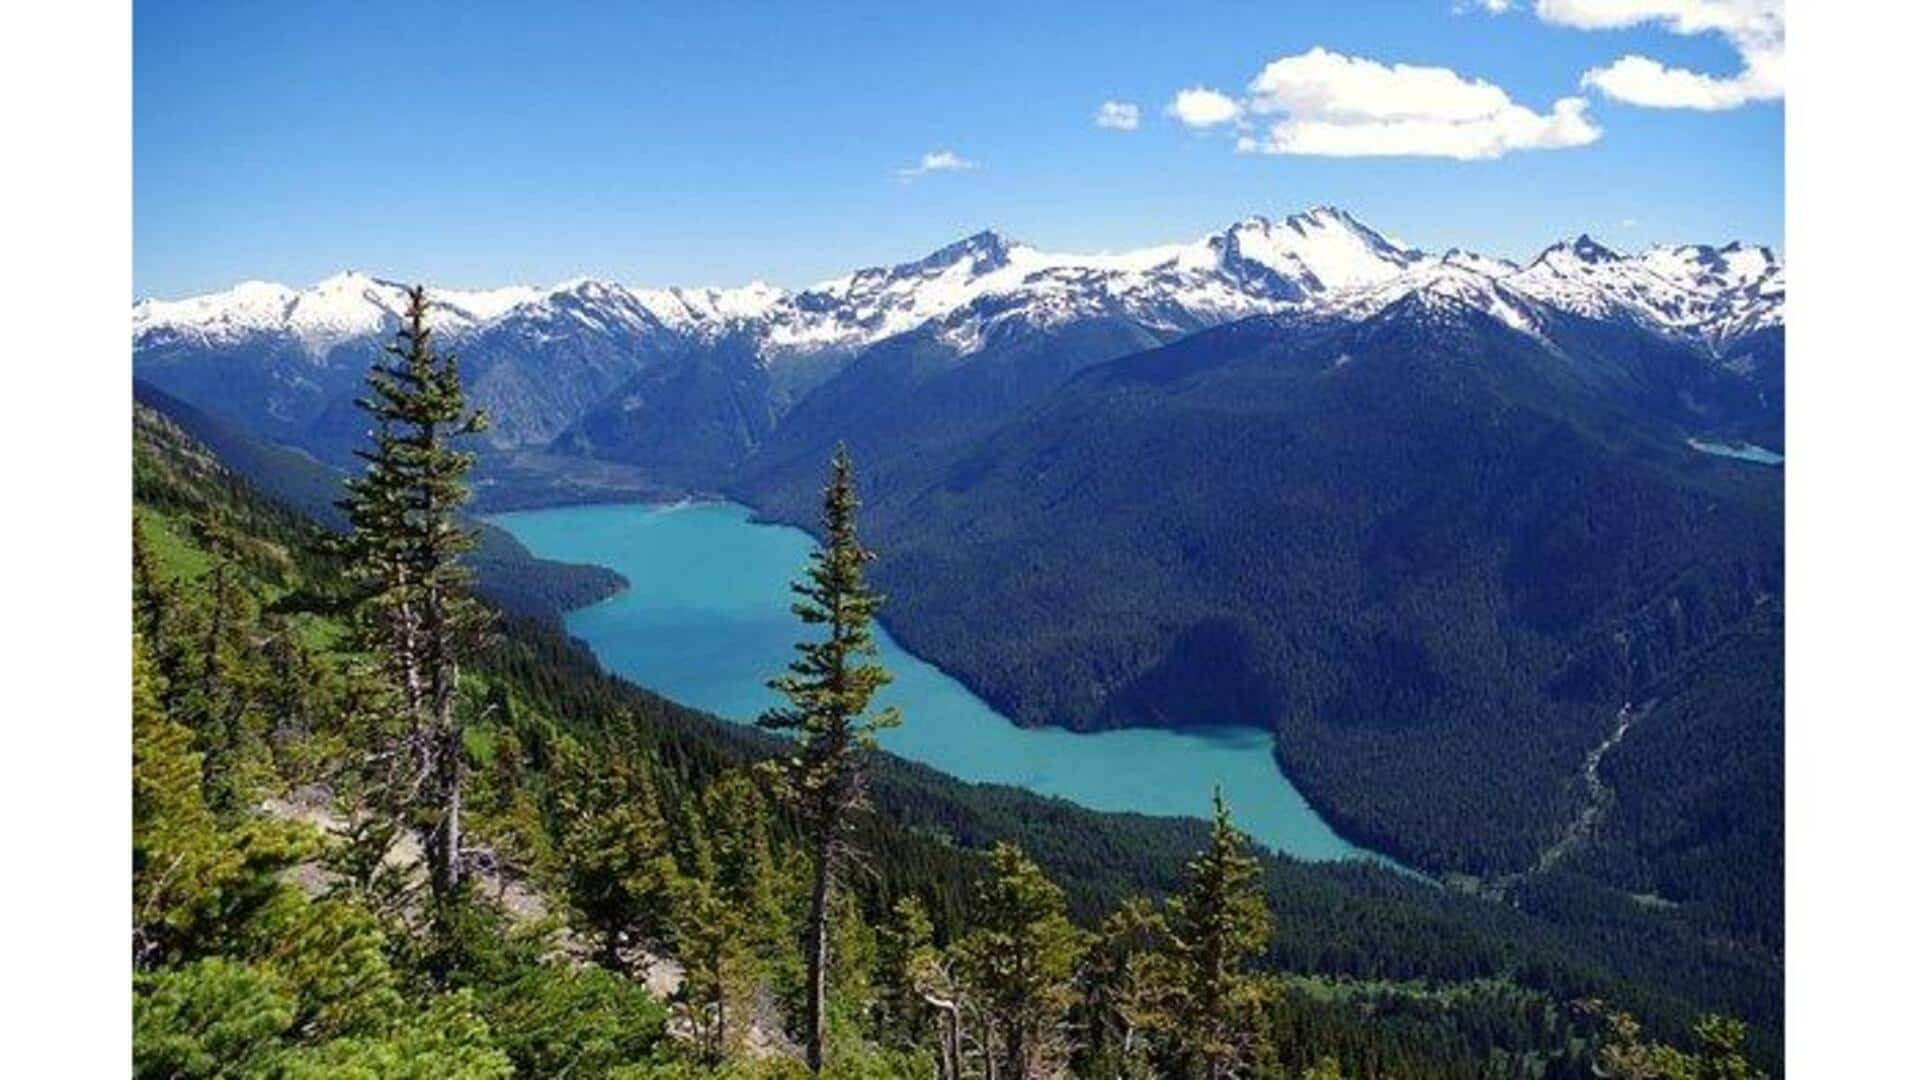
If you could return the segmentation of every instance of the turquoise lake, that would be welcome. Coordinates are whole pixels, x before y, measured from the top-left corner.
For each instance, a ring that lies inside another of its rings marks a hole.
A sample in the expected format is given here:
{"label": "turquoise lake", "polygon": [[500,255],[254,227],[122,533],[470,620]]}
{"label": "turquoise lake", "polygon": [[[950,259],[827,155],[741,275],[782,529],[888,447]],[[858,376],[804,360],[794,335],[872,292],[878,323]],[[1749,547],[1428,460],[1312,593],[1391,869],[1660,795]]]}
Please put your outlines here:
{"label": "turquoise lake", "polygon": [[[588,643],[608,669],[673,699],[748,724],[776,701],[764,682],[784,668],[803,629],[791,613],[788,585],[803,569],[814,542],[799,529],[753,522],[746,506],[709,501],[668,506],[624,504],[565,507],[503,514],[490,518],[541,557],[611,567],[631,581],[631,589],[567,616],[567,630]],[[1312,810],[1276,766],[1269,733],[1244,727],[1180,733],[1140,728],[1079,735],[1060,728],[1020,728],[940,669],[900,648],[884,631],[879,636],[880,657],[896,678],[877,700],[901,708],[905,724],[882,734],[883,748],[969,781],[1015,785],[1097,809],[1167,816],[1206,816],[1214,784],[1220,784],[1241,828],[1272,849],[1313,860],[1376,857],[1342,840]]]}

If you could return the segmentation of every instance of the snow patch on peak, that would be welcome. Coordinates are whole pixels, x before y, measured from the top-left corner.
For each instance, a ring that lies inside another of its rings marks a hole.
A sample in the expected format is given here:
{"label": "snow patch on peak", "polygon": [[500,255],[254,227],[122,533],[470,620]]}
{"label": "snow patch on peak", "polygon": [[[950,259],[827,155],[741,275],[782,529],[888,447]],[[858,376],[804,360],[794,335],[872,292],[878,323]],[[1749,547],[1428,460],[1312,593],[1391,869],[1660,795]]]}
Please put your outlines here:
{"label": "snow patch on peak", "polygon": [[[143,299],[133,305],[133,335],[136,342],[154,335],[178,335],[209,345],[225,345],[260,336],[291,338],[315,361],[340,344],[389,332],[397,327],[406,307],[406,286],[349,269],[330,276],[301,291],[273,282],[247,281],[225,291],[177,300]],[[471,291],[429,289],[429,327],[446,334],[462,333],[540,295],[539,290],[523,286]]]}
{"label": "snow patch on peak", "polygon": [[1512,262],[1501,258],[1485,256],[1457,248],[1451,248],[1441,256],[1440,263],[1447,266],[1461,268],[1493,278],[1502,278],[1517,272],[1521,269]]}
{"label": "snow patch on peak", "polygon": [[1730,244],[1721,247],[1682,245],[1656,247],[1634,256],[1616,253],[1585,236],[1549,247],[1525,269],[1507,279],[1513,287],[1555,307],[1592,319],[1627,319],[1659,332],[1700,339],[1711,345],[1731,336],[1782,322],[1785,289],[1784,268],[1767,248]]}
{"label": "snow patch on peak", "polygon": [[1341,211],[1330,207],[1318,207],[1305,213],[1292,215],[1277,224],[1259,216],[1240,222],[1222,234],[1224,258],[1248,260],[1301,284],[1309,291],[1336,290],[1379,283],[1426,259],[1420,252],[1400,247]]}
{"label": "snow patch on peak", "polygon": [[671,286],[666,288],[637,290],[635,295],[664,325],[685,331],[710,333],[766,318],[790,298],[786,291],[763,282],[753,282],[740,288],[694,288]]}
{"label": "snow patch on peak", "polygon": [[1370,289],[1358,291],[1343,298],[1341,306],[1349,317],[1364,318],[1401,306],[1451,317],[1470,310],[1488,315],[1520,333],[1544,339],[1548,328],[1548,316],[1537,301],[1504,284],[1502,279],[1512,273],[1510,265],[1474,256],[1471,262],[1493,265],[1500,273],[1489,273],[1465,259],[1456,259],[1450,256],[1427,261]]}
{"label": "snow patch on peak", "polygon": [[543,293],[537,286],[513,285],[496,288],[476,290],[445,290],[429,293],[429,304],[438,303],[462,314],[472,323],[489,321],[522,304],[537,300]]}
{"label": "snow patch on peak", "polygon": [[1588,234],[1583,233],[1574,239],[1557,241],[1543,250],[1528,267],[1544,266],[1565,271],[1582,267],[1622,261],[1623,257],[1612,249],[1594,239]]}
{"label": "snow patch on peak", "polygon": [[214,340],[222,340],[281,323],[297,296],[294,290],[277,283],[249,279],[224,291],[179,300],[141,299],[133,307],[133,330],[136,338],[146,331],[169,329],[192,333]]}

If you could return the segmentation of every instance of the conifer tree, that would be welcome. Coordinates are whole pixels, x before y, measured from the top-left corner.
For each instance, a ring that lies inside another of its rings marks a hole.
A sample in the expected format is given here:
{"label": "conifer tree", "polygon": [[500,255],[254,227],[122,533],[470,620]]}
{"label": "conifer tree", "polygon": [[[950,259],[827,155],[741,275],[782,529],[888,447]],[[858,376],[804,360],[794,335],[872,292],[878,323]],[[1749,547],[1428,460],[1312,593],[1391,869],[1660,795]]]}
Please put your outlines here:
{"label": "conifer tree", "polygon": [[168,716],[159,701],[159,680],[149,660],[144,640],[136,632],[133,655],[133,761],[132,772],[133,812],[134,958],[137,966],[145,963],[163,947],[166,917],[182,892],[187,870],[204,859],[202,854],[215,845],[215,823],[202,795],[200,756],[192,750],[192,732]]}
{"label": "conifer tree", "polygon": [[1747,1026],[1738,1019],[1718,1014],[1708,1014],[1695,1023],[1692,1033],[1699,1049],[1695,1074],[1700,1080],[1756,1080],[1762,1075],[1746,1060],[1744,1048],[1747,1036]]}
{"label": "conifer tree", "polygon": [[1575,1012],[1599,1019],[1593,1074],[1613,1080],[1756,1080],[1764,1076],[1745,1058],[1746,1025],[1736,1019],[1716,1014],[1701,1016],[1691,1031],[1698,1050],[1690,1054],[1670,1045],[1645,1039],[1640,1022],[1628,1012],[1611,1010],[1602,1002],[1590,999],[1575,1002]]}
{"label": "conifer tree", "polygon": [[910,894],[896,901],[889,920],[878,934],[876,951],[874,1033],[881,1044],[901,1049],[923,1044],[931,1029],[932,1007],[924,999],[919,981],[920,973],[933,949],[933,925],[922,900]]}
{"label": "conifer tree", "polygon": [[234,831],[223,829],[206,801],[200,756],[193,748],[193,733],[161,705],[162,684],[149,659],[144,640],[134,636],[132,735],[133,871],[133,958],[137,968],[177,962],[195,955],[234,949],[242,928],[281,894],[280,874],[309,852],[293,826],[269,821],[244,822]]}
{"label": "conifer tree", "polygon": [[760,718],[761,727],[792,734],[799,744],[784,770],[785,790],[803,824],[813,862],[804,950],[807,972],[806,1037],[807,1065],[816,1074],[824,1064],[830,903],[847,853],[847,828],[851,814],[865,802],[865,761],[878,731],[900,723],[896,709],[869,714],[872,697],[891,677],[873,658],[876,651],[871,621],[883,599],[865,581],[865,566],[873,557],[857,538],[855,518],[859,504],[850,460],[843,445],[833,459],[831,480],[824,493],[824,544],[814,553],[805,579],[792,585],[798,599],[792,610],[805,626],[825,629],[825,639],[801,641],[787,673],[768,683],[789,702]]}
{"label": "conifer tree", "polygon": [[167,613],[172,604],[171,588],[162,573],[146,531],[136,516],[132,532],[134,629],[150,643],[161,641],[165,634]]}
{"label": "conifer tree", "polygon": [[1024,1080],[1053,1073],[1065,1064],[1070,1049],[1066,1029],[1067,1012],[1073,1000],[1073,976],[1084,947],[1080,932],[1067,920],[1064,894],[1017,845],[1002,841],[989,854],[989,876],[982,882],[976,902],[977,926],[959,943],[960,967],[970,994],[987,1021],[983,1049],[989,1060],[989,1075]]}
{"label": "conifer tree", "polygon": [[1142,897],[1129,897],[1104,920],[1088,956],[1086,975],[1088,1056],[1093,1074],[1117,1077],[1151,1077],[1157,1075],[1156,1056],[1174,1029],[1177,988],[1168,955],[1168,928],[1164,916]]}
{"label": "conifer tree", "polygon": [[1271,930],[1271,918],[1262,889],[1260,871],[1246,835],[1233,826],[1226,804],[1216,787],[1209,847],[1189,863],[1186,890],[1170,904],[1170,920],[1182,984],[1181,1035],[1193,1073],[1211,1080],[1234,1075],[1247,1058],[1261,991],[1260,982],[1245,969],[1248,961],[1265,950]]}
{"label": "conifer tree", "polygon": [[758,787],[745,772],[730,772],[712,783],[701,795],[702,823],[690,871],[671,878],[672,935],[685,971],[679,1013],[706,1063],[713,1066],[737,1050],[745,1034],[753,993],[768,973],[783,963],[792,949],[779,899],[769,840],[769,816]]}
{"label": "conifer tree", "polygon": [[707,1065],[716,1065],[738,1048],[745,1031],[744,1015],[753,986],[754,960],[750,946],[751,932],[747,912],[725,895],[712,878],[700,874],[677,876],[671,885],[674,945],[684,967],[679,1013]]}
{"label": "conifer tree", "polygon": [[957,1080],[962,1075],[963,1041],[968,1004],[954,960],[934,943],[932,921],[922,900],[911,894],[895,902],[890,922],[876,941],[875,973],[876,977],[875,1030],[881,1044],[899,1048],[924,1047],[931,1034],[937,1080]]}
{"label": "conifer tree", "polygon": [[702,801],[711,878],[720,895],[744,915],[749,943],[757,962],[766,974],[786,974],[791,984],[794,953],[791,918],[782,893],[787,880],[776,869],[771,841],[771,816],[760,787],[748,771],[736,770],[723,775],[704,791]]}
{"label": "conifer tree", "polygon": [[455,514],[469,496],[466,478],[474,456],[452,448],[452,440],[485,430],[486,414],[468,409],[456,357],[436,351],[426,322],[427,302],[423,287],[408,289],[408,305],[396,343],[387,346],[388,359],[371,366],[367,379],[369,393],[356,403],[374,420],[373,446],[356,452],[366,465],[362,475],[350,481],[343,505],[352,525],[351,547],[359,576],[368,589],[366,630],[387,661],[411,721],[400,755],[412,769],[397,802],[413,808],[425,837],[435,900],[449,899],[461,884],[461,804],[464,758],[458,701],[460,662],[485,624],[481,610],[468,595],[469,575],[458,558],[475,544],[473,534],[460,525]]}
{"label": "conifer tree", "polygon": [[631,933],[656,929],[648,920],[662,904],[671,875],[664,823],[658,811],[653,784],[646,763],[624,748],[614,748],[606,760],[594,761],[569,743],[563,750],[556,771],[554,801],[555,850],[561,864],[565,893],[584,930],[598,941],[598,962],[612,972],[627,972],[623,947]]}
{"label": "conifer tree", "polygon": [[230,557],[232,546],[229,530],[211,521],[197,518],[193,524],[193,538],[208,555],[210,567],[200,580],[203,587],[196,598],[204,619],[199,625],[198,674],[182,697],[183,713],[196,732],[196,748],[203,758],[204,788],[210,807],[227,817],[247,805],[258,777],[257,728],[262,725],[258,703],[276,679],[257,652],[262,634],[258,608],[237,582],[241,571]]}

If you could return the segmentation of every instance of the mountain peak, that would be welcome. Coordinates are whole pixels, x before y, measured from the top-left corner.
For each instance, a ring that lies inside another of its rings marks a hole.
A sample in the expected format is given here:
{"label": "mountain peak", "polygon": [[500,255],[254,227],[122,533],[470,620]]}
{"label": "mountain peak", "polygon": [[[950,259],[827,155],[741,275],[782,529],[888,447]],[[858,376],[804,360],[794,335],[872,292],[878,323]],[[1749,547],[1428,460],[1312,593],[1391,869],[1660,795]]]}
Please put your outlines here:
{"label": "mountain peak", "polygon": [[1320,204],[1308,208],[1304,211],[1290,215],[1287,219],[1288,223],[1342,224],[1361,229],[1367,229],[1365,225],[1342,208],[1328,204]]}
{"label": "mountain peak", "polygon": [[1572,251],[1576,256],[1587,262],[1608,261],[1616,261],[1622,257],[1609,248],[1595,240],[1589,234],[1583,233],[1573,242]]}
{"label": "mountain peak", "polygon": [[1557,241],[1544,250],[1534,261],[1535,265],[1545,262],[1550,264],[1560,262],[1554,256],[1567,256],[1581,264],[1596,265],[1621,261],[1624,257],[1593,238],[1590,234],[1584,232],[1574,239]]}
{"label": "mountain peak", "polygon": [[553,287],[552,294],[571,294],[589,299],[601,298],[626,292],[626,288],[616,282],[591,276],[582,276],[567,280]]}
{"label": "mountain peak", "polygon": [[973,259],[975,273],[984,273],[1006,265],[1010,251],[1017,245],[995,229],[984,229],[956,242],[947,245],[905,268],[914,270],[945,269],[969,258]]}
{"label": "mountain peak", "polygon": [[1423,259],[1422,254],[1394,243],[1340,209],[1323,205],[1290,215],[1277,224],[1257,215],[1243,220],[1218,235],[1216,242],[1223,264],[1261,267],[1311,292],[1374,284],[1401,272]]}
{"label": "mountain peak", "polygon": [[1321,204],[1288,216],[1284,223],[1298,231],[1305,232],[1311,230],[1339,230],[1365,238],[1369,243],[1385,248],[1397,250],[1406,250],[1402,245],[1388,238],[1343,208],[1326,204]]}

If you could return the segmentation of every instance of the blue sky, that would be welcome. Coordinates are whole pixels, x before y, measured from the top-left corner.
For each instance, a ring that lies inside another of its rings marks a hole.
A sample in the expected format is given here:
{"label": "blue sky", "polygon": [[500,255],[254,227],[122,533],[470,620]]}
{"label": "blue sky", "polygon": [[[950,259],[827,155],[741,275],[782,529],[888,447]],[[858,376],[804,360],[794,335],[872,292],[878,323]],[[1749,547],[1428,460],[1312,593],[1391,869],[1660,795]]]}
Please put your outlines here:
{"label": "blue sky", "polygon": [[[203,4],[144,0],[135,7],[135,295],[181,296],[256,277],[304,285],[344,268],[463,287],[600,275],[635,284],[806,284],[859,266],[902,261],[985,226],[1057,250],[1106,250],[1188,239],[1251,213],[1275,215],[1330,202],[1417,246],[1524,257],[1556,238],[1586,231],[1621,247],[1736,238],[1778,245],[1783,233],[1782,101],[1767,98],[1721,109],[1645,107],[1662,93],[1581,80],[1632,53],[1733,87],[1746,53],[1724,32],[1676,33],[1673,21],[1594,29],[1581,0],[1496,1],[1398,0],[1195,4],[1009,3],[922,10],[920,5],[629,4]],[[1268,64],[1319,47],[1349,60],[1443,68],[1503,90],[1525,124],[1567,96],[1585,99],[1583,144],[1479,158],[1236,153],[1236,141],[1266,144],[1269,124],[1299,118],[1317,88],[1294,85],[1264,111],[1252,82]],[[1178,91],[1199,86],[1239,102],[1237,120],[1193,128],[1165,111]],[[1138,105],[1136,130],[1096,127],[1093,115],[1105,100]],[[974,166],[902,178],[900,171],[943,149]],[[1649,9],[1743,3],[1754,0],[1648,0]]]}

